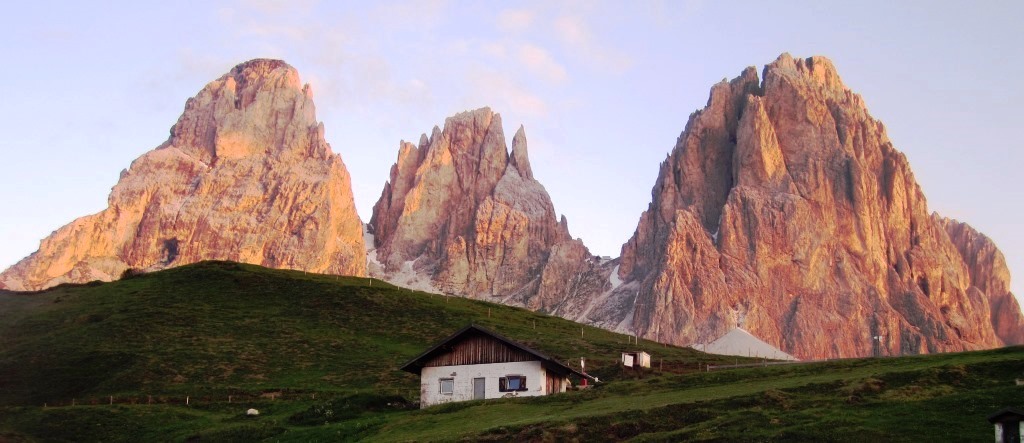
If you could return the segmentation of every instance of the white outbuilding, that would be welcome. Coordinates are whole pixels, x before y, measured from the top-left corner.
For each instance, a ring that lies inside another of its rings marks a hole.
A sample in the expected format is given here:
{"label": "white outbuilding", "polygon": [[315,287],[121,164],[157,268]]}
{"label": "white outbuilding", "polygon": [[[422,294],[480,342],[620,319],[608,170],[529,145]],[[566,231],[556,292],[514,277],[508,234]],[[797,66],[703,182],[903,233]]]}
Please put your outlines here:
{"label": "white outbuilding", "polygon": [[419,375],[421,380],[420,393],[421,408],[443,403],[481,399],[524,396],[538,396],[564,392],[570,385],[570,376],[594,380],[586,375],[561,363],[554,359],[505,337],[477,325],[470,325],[448,337],[402,366],[401,370]]}
{"label": "white outbuilding", "polygon": [[1019,443],[1024,441],[1024,412],[1010,408],[1006,408],[993,414],[988,417],[988,421],[994,425],[995,439],[995,443]]}
{"label": "white outbuilding", "polygon": [[632,352],[625,352],[621,353],[623,366],[633,368],[650,368],[650,355],[643,351],[636,351]]}

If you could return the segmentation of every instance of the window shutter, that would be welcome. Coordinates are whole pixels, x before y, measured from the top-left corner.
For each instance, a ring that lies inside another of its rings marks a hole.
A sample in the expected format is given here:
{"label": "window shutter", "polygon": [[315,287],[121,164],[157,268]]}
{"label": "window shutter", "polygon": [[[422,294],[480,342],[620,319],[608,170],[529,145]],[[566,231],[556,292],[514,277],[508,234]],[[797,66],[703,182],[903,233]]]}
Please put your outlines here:
{"label": "window shutter", "polygon": [[520,379],[519,391],[526,391],[528,390],[526,384],[526,376],[521,376]]}

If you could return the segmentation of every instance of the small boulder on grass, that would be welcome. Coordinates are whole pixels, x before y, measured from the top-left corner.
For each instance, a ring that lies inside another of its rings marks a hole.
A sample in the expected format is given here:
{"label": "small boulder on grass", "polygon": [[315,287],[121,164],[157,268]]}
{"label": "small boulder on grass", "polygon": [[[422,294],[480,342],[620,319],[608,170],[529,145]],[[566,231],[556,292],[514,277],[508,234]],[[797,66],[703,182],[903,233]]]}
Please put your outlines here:
{"label": "small boulder on grass", "polygon": [[259,415],[259,411],[258,410],[254,408],[251,408],[246,411],[246,415],[249,416],[257,416]]}

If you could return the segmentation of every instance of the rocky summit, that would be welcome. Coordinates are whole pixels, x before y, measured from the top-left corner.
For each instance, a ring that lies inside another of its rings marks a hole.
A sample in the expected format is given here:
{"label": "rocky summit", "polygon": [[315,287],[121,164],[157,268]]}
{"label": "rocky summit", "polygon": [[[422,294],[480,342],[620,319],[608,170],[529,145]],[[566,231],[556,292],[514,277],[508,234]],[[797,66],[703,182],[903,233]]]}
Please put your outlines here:
{"label": "rocky summit", "polygon": [[608,279],[601,274],[599,263],[580,241],[571,238],[565,217],[557,220],[551,200],[544,187],[534,178],[529,159],[525,129],[520,127],[513,138],[511,154],[507,148],[500,116],[486,107],[447,118],[443,130],[435,126],[430,137],[423,133],[418,145],[401,141],[397,160],[374,210],[368,229],[373,235],[374,248],[370,253],[370,272],[397,283],[557,313],[587,301],[590,294],[600,291]]}
{"label": "rocky summit", "polygon": [[990,348],[1024,341],[1020,308],[1008,288],[1009,277],[1001,255],[992,243],[968,226],[932,215],[904,155],[893,147],[881,122],[871,118],[861,97],[845,87],[831,61],[822,57],[795,59],[786,53],[764,68],[761,80],[755,68],[747,68],[736,78],[713,86],[706,108],[692,114],[669,157],[662,163],[652,193],[653,201],[641,216],[634,234],[624,246],[617,275],[625,283],[582,320],[611,327],[627,327],[650,339],[679,344],[708,342],[739,326],[780,349],[804,359],[926,353]]}
{"label": "rocky summit", "polygon": [[674,344],[709,343],[738,327],[788,354],[805,359],[961,351],[1024,343],[1024,316],[1010,289],[1007,263],[992,241],[966,224],[931,213],[904,155],[893,147],[882,124],[870,116],[862,98],[845,86],[832,63],[822,56],[798,60],[785,53],[759,73],[751,66],[734,79],[713,86],[706,108],[691,114],[674,148],[660,167],[650,202],[617,260],[594,258],[580,240],[571,238],[565,216],[558,218],[546,190],[533,175],[524,127],[518,129],[508,150],[500,116],[486,107],[452,116],[415,144],[404,141],[369,222],[364,228],[355,212],[348,171],[324,139],[324,126],[316,121],[311,92],[291,66],[277,60],[255,60],[239,65],[189,99],[168,140],[134,161],[111,191],[108,209],[73,221],[42,241],[39,250],[0,275],[0,289],[35,290],[66,282],[116,279],[126,270],[150,271],[213,258],[323,273],[379,276],[400,285],[505,303]]}
{"label": "rocky summit", "polygon": [[365,259],[361,223],[354,207],[349,175],[342,160],[325,141],[323,125],[316,120],[311,88],[302,85],[296,70],[282,61],[259,59],[240,64],[189,99],[168,140],[135,160],[113,188],[104,211],[74,220],[42,241],[39,250],[0,274],[0,287],[16,290],[35,290],[66,282],[117,279],[126,269],[154,270],[210,259],[230,260],[273,267],[352,275],[365,275]]}

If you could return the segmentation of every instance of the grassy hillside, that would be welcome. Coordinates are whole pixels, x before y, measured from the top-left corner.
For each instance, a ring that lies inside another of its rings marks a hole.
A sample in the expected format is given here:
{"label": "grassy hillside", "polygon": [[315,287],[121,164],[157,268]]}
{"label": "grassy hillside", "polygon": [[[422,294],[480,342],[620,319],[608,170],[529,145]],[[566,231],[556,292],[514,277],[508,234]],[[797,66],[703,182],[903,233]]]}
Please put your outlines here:
{"label": "grassy hillside", "polygon": [[[465,440],[659,440],[750,441],[778,439],[835,440],[874,439],[911,442],[925,437],[972,440],[991,437],[985,415],[1006,406],[1023,407],[1024,390],[1012,381],[1024,377],[1024,348],[892,359],[873,359],[700,373],[697,367],[738,361],[643,341],[631,345],[625,336],[510,307],[395,288],[377,280],[316,275],[222,262],[206,262],[112,283],[61,287],[35,294],[0,293],[0,441],[180,441],[197,437],[207,441]],[[542,398],[471,402],[416,410],[418,379],[396,368],[434,342],[473,321],[575,365],[580,356],[587,357],[587,369],[608,382],[590,390]],[[636,374],[616,365],[621,350],[641,347],[653,355],[654,369]],[[260,417],[246,417],[245,409],[259,408]]]}

